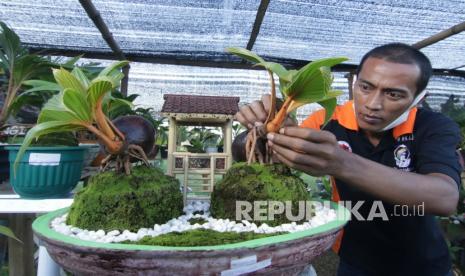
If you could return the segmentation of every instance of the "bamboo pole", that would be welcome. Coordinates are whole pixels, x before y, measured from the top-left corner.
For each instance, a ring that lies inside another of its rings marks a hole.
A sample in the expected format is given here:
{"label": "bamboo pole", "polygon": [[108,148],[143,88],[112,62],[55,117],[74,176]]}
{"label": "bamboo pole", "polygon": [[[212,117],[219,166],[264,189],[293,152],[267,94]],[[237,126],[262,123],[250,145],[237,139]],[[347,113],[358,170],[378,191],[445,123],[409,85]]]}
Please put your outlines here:
{"label": "bamboo pole", "polygon": [[450,28],[442,31],[425,39],[411,45],[415,48],[420,49],[440,41],[446,38],[459,33],[465,30],[465,21],[463,22],[453,26]]}
{"label": "bamboo pole", "polygon": [[[103,38],[111,49],[116,57],[121,60],[125,60],[127,59],[125,55],[114,38],[108,27],[98,11],[93,4],[91,0],[79,0],[80,4],[84,9],[89,17],[100,32]],[[129,70],[129,64],[123,68],[124,77],[121,82],[121,93],[127,97],[128,78]]]}
{"label": "bamboo pole", "polygon": [[254,44],[259,33],[267,8],[269,4],[270,0],[261,0],[256,16],[249,40],[245,49],[252,50]]}

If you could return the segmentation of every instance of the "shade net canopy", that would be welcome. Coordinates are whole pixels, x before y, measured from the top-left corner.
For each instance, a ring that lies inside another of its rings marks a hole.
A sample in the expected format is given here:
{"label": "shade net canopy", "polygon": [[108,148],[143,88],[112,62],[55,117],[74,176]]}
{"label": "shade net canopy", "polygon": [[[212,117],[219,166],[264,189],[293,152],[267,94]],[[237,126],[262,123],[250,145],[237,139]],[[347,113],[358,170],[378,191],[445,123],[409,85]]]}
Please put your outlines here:
{"label": "shade net canopy", "polygon": [[[128,59],[133,61],[129,76],[129,94],[140,94],[138,101],[157,110],[161,108],[164,93],[241,96],[241,102],[250,102],[269,90],[268,77],[263,71],[245,69],[251,67],[237,58],[225,53],[224,48],[231,46],[250,47],[258,54],[291,67],[299,67],[312,60],[333,56],[345,56],[350,59],[335,74],[335,88],[348,92],[348,86],[345,70],[353,70],[363,56],[370,48],[390,42],[400,42],[412,44],[465,21],[465,0],[401,0],[354,1],[342,0],[315,0],[303,1],[271,0],[264,10],[260,0],[195,1],[191,0],[93,0],[93,4],[112,34],[114,39]],[[0,0],[0,20],[4,21],[18,33],[23,43],[32,49],[58,55],[76,55],[82,52],[86,57],[112,59],[117,58],[78,0],[39,0],[33,1],[11,0]],[[465,77],[465,31],[421,49],[431,60],[436,72],[452,72],[454,76],[437,75],[430,81],[428,100],[435,109],[452,93],[463,99],[465,83],[461,71]],[[260,8],[263,12],[262,25],[258,23]],[[344,101],[349,97],[347,92],[339,101]],[[242,69],[221,68],[231,65]]]}

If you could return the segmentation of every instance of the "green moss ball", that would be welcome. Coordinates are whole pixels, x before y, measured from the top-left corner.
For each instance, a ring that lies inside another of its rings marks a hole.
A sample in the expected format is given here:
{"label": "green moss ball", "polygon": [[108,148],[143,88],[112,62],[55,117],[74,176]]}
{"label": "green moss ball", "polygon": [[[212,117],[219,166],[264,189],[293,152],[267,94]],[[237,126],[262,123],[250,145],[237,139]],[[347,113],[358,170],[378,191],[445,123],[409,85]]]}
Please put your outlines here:
{"label": "green moss ball", "polygon": [[143,166],[133,167],[131,175],[127,176],[113,172],[106,172],[93,176],[86,187],[76,195],[67,218],[67,224],[90,230],[97,230],[102,229],[106,231],[115,230],[125,230],[136,231],[141,228],[151,228],[155,224],[163,224],[171,219],[182,215],[183,203],[183,198],[178,180],[173,177],[165,175],[160,169]]}
{"label": "green moss ball", "polygon": [[[304,183],[301,178],[293,174],[289,168],[281,164],[266,165],[256,164],[237,163],[230,168],[225,176],[220,182],[216,184],[211,199],[211,212],[213,217],[236,220],[236,201],[245,201],[250,202],[253,207],[254,202],[262,201],[267,201],[292,202],[291,206],[292,214],[297,216],[298,212],[299,201],[309,201],[309,194]],[[249,220],[259,225],[263,223],[274,226],[290,222],[285,213],[279,215],[269,216],[266,212],[266,216],[274,219],[266,220],[254,220],[255,207],[249,213],[252,220]]]}

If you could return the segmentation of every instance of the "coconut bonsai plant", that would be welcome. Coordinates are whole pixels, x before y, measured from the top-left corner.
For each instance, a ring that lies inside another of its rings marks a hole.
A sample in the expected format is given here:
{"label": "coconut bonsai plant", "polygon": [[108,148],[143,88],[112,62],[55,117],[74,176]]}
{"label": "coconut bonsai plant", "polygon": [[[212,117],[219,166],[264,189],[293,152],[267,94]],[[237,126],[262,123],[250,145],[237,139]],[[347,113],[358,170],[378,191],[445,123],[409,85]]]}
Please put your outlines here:
{"label": "coconut bonsai plant", "polygon": [[[70,224],[89,229],[130,229],[162,222],[177,216],[182,212],[182,195],[179,190],[179,184],[174,178],[166,176],[159,170],[149,166],[146,153],[152,149],[155,138],[155,130],[152,124],[142,117],[134,115],[121,116],[111,121],[104,110],[109,110],[107,105],[110,100],[109,93],[118,87],[123,75],[119,70],[129,62],[120,60],[102,70],[96,78],[89,80],[77,66],[70,72],[62,68],[53,70],[54,77],[61,91],[47,102],[39,115],[38,124],[28,132],[16,158],[15,168],[27,148],[33,140],[47,134],[82,130],[86,129],[95,135],[108,155],[103,161],[102,168],[103,172],[91,178],[86,188],[77,195],[69,213],[68,219]],[[132,162],[141,161],[144,166],[132,167]]]}
{"label": "coconut bonsai plant", "polygon": [[[71,131],[86,129],[96,135],[109,154],[104,163],[108,164],[114,159],[118,171],[124,170],[126,174],[130,174],[130,157],[137,158],[147,164],[149,163],[143,150],[144,144],[137,141],[139,137],[133,138],[139,135],[150,137],[149,139],[154,139],[154,132],[153,127],[148,127],[147,133],[134,133],[126,137],[104,113],[103,108],[109,97],[105,97],[108,93],[117,87],[123,75],[118,69],[127,64],[127,61],[119,61],[102,70],[96,79],[89,80],[77,66],[71,73],[65,69],[52,69],[55,79],[60,88],[60,93],[56,95],[47,102],[39,115],[38,124],[27,133],[16,160],[20,158],[24,151],[35,138],[48,133]],[[140,124],[145,127],[143,118],[136,117],[121,117],[116,123],[121,126],[129,124]]]}
{"label": "coconut bonsai plant", "polygon": [[[149,168],[143,166],[132,169],[131,175],[121,177],[117,180],[111,176],[112,172],[104,172],[93,178],[87,188],[78,194],[68,215],[62,216],[67,210],[60,210],[40,218],[34,223],[33,228],[39,238],[47,245],[47,249],[57,262],[76,273],[107,273],[112,270],[130,274],[135,271],[147,273],[170,275],[174,273],[217,274],[224,272],[236,273],[236,262],[242,271],[251,272],[259,270],[264,272],[280,270],[295,273],[323,250],[329,248],[337,233],[344,223],[345,219],[336,220],[335,217],[322,221],[331,221],[329,226],[304,232],[279,235],[283,232],[291,232],[309,229],[311,224],[296,227],[289,225],[271,229],[265,223],[258,227],[247,222],[237,222],[227,219],[216,219],[209,216],[208,204],[196,202],[185,207],[185,215],[177,217],[178,202],[182,203],[182,198],[177,182],[160,174],[143,177]],[[290,189],[278,193],[303,195],[299,185],[293,177],[285,179]],[[285,174],[286,167],[278,165],[261,170],[271,178]],[[236,167],[236,173],[245,175],[252,170],[254,174],[262,169],[263,165],[258,164],[243,168]],[[157,220],[152,229],[141,228],[135,233],[141,222],[146,225],[154,222],[148,218],[158,215],[160,221],[173,218],[162,225]],[[164,182],[157,187],[146,188],[150,181]],[[122,225],[135,232],[124,231],[116,225]],[[314,235],[318,235],[318,243],[310,243]],[[89,230],[75,229],[80,223]],[[120,218],[108,219],[116,211]],[[134,191],[143,187],[142,195]],[[112,230],[106,235],[104,230],[116,229],[121,231]],[[224,194],[219,191],[217,199]],[[107,140],[102,139],[102,144],[107,144]],[[66,99],[66,88],[62,99]],[[117,242],[108,246],[107,242]],[[345,210],[336,208],[346,214]],[[238,199],[241,195],[234,194]],[[112,260],[109,266],[107,260]]]}
{"label": "coconut bonsai plant", "polygon": [[[342,57],[322,59],[310,63],[299,70],[288,70],[278,63],[268,62],[251,51],[241,48],[228,48],[227,51],[266,69],[270,77],[271,93],[271,106],[266,120],[262,126],[256,126],[249,131],[237,136],[233,144],[233,157],[240,159],[245,158],[248,163],[239,163],[234,165],[220,182],[216,184],[212,196],[212,213],[215,217],[235,219],[237,214],[236,201],[242,201],[253,202],[273,200],[282,202],[291,201],[293,213],[297,210],[299,201],[307,201],[309,196],[304,183],[300,178],[292,174],[288,168],[280,164],[273,164],[272,152],[268,148],[266,142],[266,134],[270,132],[278,132],[286,118],[299,107],[309,103],[317,103],[326,109],[325,122],[330,119],[337,103],[336,97],[343,92],[331,90],[332,76],[329,68],[348,59]],[[276,113],[276,93],[274,73],[279,77],[280,91],[284,97],[284,101]],[[265,222],[272,225],[278,225],[289,221],[283,213],[281,216],[268,220],[257,222],[261,223]],[[253,164],[258,160],[259,164]],[[256,212],[252,208],[251,213]]]}

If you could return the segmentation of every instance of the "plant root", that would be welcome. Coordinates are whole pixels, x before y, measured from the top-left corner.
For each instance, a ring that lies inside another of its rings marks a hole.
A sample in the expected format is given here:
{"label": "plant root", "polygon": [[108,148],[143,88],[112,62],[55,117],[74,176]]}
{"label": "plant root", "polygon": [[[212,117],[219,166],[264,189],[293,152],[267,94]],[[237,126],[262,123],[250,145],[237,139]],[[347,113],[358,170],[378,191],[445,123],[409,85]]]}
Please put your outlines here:
{"label": "plant root", "polygon": [[266,137],[265,128],[262,126],[257,126],[252,128],[248,134],[246,140],[246,154],[247,162],[250,166],[250,164],[258,161],[261,164],[269,163],[271,158],[271,151],[266,144],[266,152],[263,154],[257,146],[257,140],[261,138]]}
{"label": "plant root", "polygon": [[111,154],[107,156],[102,160],[101,165],[101,171],[107,171],[114,167],[116,172],[123,172],[128,176],[131,172],[131,168],[132,166],[131,161],[131,157],[143,162],[146,166],[150,166],[148,159],[143,149],[139,146],[134,144],[130,144],[125,152],[118,154]]}

